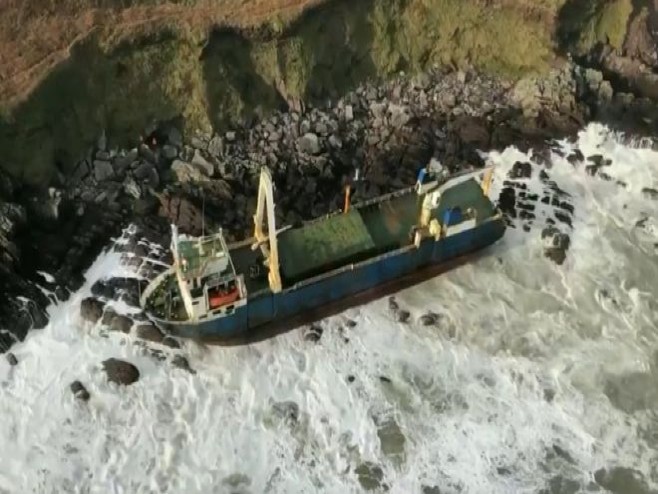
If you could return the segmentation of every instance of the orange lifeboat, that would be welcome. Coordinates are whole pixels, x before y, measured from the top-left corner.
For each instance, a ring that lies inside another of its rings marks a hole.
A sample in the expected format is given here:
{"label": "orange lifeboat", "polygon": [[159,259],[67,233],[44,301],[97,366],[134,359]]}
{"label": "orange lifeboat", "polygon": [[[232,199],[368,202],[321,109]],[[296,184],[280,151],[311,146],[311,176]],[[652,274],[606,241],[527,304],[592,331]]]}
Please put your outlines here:
{"label": "orange lifeboat", "polygon": [[239,298],[239,294],[237,286],[235,286],[229,290],[223,289],[219,289],[213,290],[208,292],[209,303],[210,309],[216,309],[216,308],[230,304],[234,302]]}

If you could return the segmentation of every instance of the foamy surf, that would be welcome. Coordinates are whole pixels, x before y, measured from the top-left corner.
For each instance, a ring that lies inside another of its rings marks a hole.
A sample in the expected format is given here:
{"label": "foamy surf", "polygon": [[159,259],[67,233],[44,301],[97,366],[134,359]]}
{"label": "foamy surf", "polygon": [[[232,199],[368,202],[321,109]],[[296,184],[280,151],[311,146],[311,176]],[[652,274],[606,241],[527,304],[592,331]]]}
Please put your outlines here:
{"label": "foamy surf", "polygon": [[[532,219],[516,219],[508,235],[477,261],[395,295],[399,307],[412,312],[408,324],[395,322],[387,300],[380,300],[322,321],[323,333],[318,343],[305,340],[302,328],[248,347],[228,348],[184,345],[195,375],[155,360],[127,336],[107,335],[82,323],[78,307],[97,279],[130,274],[115,251],[102,254],[90,269],[85,286],[65,303],[51,307],[51,324],[12,349],[20,362],[15,368],[0,360],[0,492],[149,493],[233,493],[362,492],[364,488],[395,493],[486,493],[587,492],[601,479],[594,474],[602,468],[625,467],[639,471],[647,488],[655,488],[658,447],[651,434],[658,395],[651,393],[656,348],[658,205],[642,189],[658,187],[658,153],[647,148],[626,145],[600,125],[589,125],[574,144],[557,142],[546,173],[570,199],[572,228],[555,220],[555,208],[540,201],[548,188],[539,171],[546,168],[528,154],[512,149],[488,155],[497,166],[491,194],[499,195],[516,161],[532,163],[530,177],[512,180],[538,196]],[[109,356],[128,360],[140,368],[140,381],[124,388],[108,383],[99,364]],[[545,256],[541,233],[551,219],[571,238],[565,262],[560,267]],[[585,162],[573,164],[567,159],[575,150],[612,160],[604,169],[610,180],[588,174]],[[75,400],[68,386],[80,379],[91,393],[88,403]]]}

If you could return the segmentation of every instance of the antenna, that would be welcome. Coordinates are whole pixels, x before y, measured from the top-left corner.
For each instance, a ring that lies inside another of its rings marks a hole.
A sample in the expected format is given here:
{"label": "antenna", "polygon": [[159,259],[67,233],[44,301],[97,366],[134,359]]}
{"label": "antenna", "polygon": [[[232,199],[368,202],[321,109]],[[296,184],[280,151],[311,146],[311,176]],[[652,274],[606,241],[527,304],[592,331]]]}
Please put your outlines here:
{"label": "antenna", "polygon": [[203,188],[201,191],[202,195],[202,236],[205,236],[205,196]]}

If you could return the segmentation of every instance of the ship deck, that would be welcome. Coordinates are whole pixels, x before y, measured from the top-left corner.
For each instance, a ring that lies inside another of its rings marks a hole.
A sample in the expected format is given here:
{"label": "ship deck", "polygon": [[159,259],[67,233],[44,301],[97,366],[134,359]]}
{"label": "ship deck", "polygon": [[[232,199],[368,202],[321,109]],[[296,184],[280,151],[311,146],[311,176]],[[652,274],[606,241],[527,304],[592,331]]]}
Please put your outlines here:
{"label": "ship deck", "polygon": [[[422,200],[412,189],[407,192],[364,205],[354,205],[349,214],[337,214],[315,220],[294,229],[285,230],[278,235],[279,256],[284,287],[324,272],[408,245],[412,242],[411,230],[418,222]],[[483,193],[480,184],[474,180],[467,180],[445,191],[440,204],[432,216],[440,221],[446,210],[459,206],[462,210],[472,208],[480,220],[496,215],[494,206]],[[250,297],[269,289],[264,258],[260,248],[253,250],[249,241],[229,246],[230,255],[237,273],[244,275],[247,291]],[[178,290],[173,275],[171,281],[163,283],[172,295]],[[162,290],[157,290],[160,302],[150,304],[158,307],[165,298]],[[178,320],[183,315],[177,312],[173,319]]]}

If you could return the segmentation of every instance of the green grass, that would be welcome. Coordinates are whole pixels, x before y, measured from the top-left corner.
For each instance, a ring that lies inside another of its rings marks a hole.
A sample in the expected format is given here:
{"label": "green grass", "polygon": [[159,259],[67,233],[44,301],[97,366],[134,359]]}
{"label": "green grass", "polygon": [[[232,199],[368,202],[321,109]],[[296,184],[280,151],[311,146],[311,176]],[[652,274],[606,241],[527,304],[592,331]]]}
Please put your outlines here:
{"label": "green grass", "polygon": [[[52,175],[54,158],[71,167],[104,128],[111,142],[123,145],[136,142],[140,133],[151,121],[183,116],[187,131],[222,129],[255,111],[267,112],[281,104],[276,82],[283,81],[288,97],[306,99],[340,95],[367,79],[384,77],[401,70],[414,72],[435,64],[462,66],[469,63],[489,71],[512,76],[545,70],[553,57],[553,42],[549,24],[530,16],[521,8],[502,7],[494,9],[472,0],[337,0],[291,24],[284,19],[274,18],[271,24],[276,39],[247,38],[233,31],[208,36],[206,32],[189,32],[167,25],[156,36],[134,39],[115,47],[92,40],[76,49],[70,61],[51,74],[25,103],[0,119],[0,147],[4,150],[7,167],[31,182],[44,182]],[[591,17],[596,38],[605,33],[618,43],[630,0],[616,0]],[[535,4],[556,10],[563,0],[540,0]]]}

